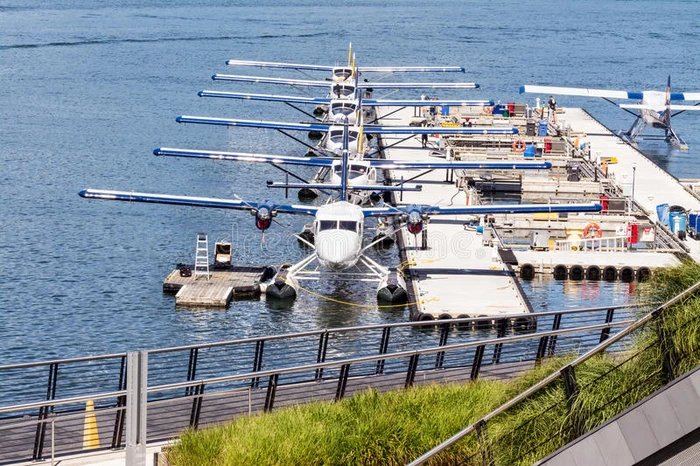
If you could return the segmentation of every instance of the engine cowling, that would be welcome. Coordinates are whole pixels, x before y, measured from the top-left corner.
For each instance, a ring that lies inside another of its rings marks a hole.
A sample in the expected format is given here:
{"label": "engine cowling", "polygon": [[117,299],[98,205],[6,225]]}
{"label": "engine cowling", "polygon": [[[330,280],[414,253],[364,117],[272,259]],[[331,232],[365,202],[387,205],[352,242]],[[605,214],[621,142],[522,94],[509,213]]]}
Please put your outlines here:
{"label": "engine cowling", "polygon": [[416,235],[422,231],[424,218],[419,211],[412,211],[408,214],[407,223],[407,228],[410,233]]}
{"label": "engine cowling", "polygon": [[263,205],[251,211],[251,212],[255,217],[255,225],[259,230],[264,231],[268,229],[271,225],[272,219],[277,213],[269,206]]}

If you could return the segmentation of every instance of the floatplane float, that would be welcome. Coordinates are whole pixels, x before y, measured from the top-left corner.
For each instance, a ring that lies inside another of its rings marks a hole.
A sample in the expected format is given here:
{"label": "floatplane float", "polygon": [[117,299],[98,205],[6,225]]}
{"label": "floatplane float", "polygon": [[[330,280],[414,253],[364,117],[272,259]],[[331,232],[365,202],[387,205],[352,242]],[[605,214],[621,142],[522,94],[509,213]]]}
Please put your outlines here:
{"label": "floatplane float", "polygon": [[[621,108],[634,116],[635,120],[628,131],[620,131],[618,135],[630,143],[635,145],[642,130],[648,125],[652,127],[664,130],[663,140],[682,150],[688,150],[688,146],[685,142],[673,129],[671,125],[671,118],[687,111],[700,111],[700,102],[693,105],[672,104],[673,101],[700,101],[700,92],[682,93],[671,93],[671,79],[669,75],[665,92],[652,90],[642,91],[609,90],[529,85],[521,86],[520,93],[531,93],[594,97],[599,97]],[[640,101],[634,104],[619,103],[610,99],[626,99]]]}

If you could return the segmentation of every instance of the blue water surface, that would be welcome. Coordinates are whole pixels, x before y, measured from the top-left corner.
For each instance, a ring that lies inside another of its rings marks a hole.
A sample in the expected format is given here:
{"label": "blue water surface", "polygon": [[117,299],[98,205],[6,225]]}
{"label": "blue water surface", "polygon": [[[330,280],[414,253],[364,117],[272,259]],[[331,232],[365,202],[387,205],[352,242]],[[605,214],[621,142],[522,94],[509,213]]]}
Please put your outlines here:
{"label": "blue water surface", "polygon": [[[265,265],[297,260],[304,254],[280,227],[267,232],[264,244],[249,214],[192,208],[86,201],[76,194],[89,187],[283,202],[285,193],[265,189],[266,180],[284,178],[271,167],[154,157],[151,150],[158,146],[232,150],[301,155],[306,148],[274,131],[176,124],[175,117],[180,114],[294,121],[306,118],[284,104],[198,99],[197,90],[214,89],[269,93],[291,93],[287,88],[210,81],[213,73],[262,74],[303,77],[299,73],[227,68],[225,61],[232,58],[326,64],[344,62],[351,41],[360,65],[462,65],[468,70],[464,76],[393,76],[391,80],[457,79],[481,83],[481,91],[469,91],[469,97],[534,103],[534,96],[517,94],[520,84],[541,84],[635,90],[663,89],[670,73],[674,90],[699,92],[700,2],[676,0],[512,1],[370,2],[140,0],[101,2],[85,0],[0,0],[0,265],[4,273],[0,285],[0,361],[10,363],[180,345],[312,329],[407,320],[407,309],[377,310],[373,286],[334,280],[313,290],[357,305],[349,306],[303,292],[291,309],[256,301],[237,301],[227,310],[175,310],[173,297],[161,293],[162,281],[178,262],[193,262],[196,232],[207,232],[211,241],[233,238],[235,263]],[[568,286],[548,280],[524,284],[538,310],[629,301],[634,294],[629,285],[599,283]],[[699,178],[700,122],[696,114],[678,115],[673,125],[691,146],[687,153],[671,149],[663,142],[644,141],[641,148],[677,177]],[[560,106],[583,106],[612,129],[627,129],[634,119],[605,101],[561,97]],[[283,219],[288,228],[299,231],[308,218]],[[388,265],[399,262],[393,250],[380,259]]]}

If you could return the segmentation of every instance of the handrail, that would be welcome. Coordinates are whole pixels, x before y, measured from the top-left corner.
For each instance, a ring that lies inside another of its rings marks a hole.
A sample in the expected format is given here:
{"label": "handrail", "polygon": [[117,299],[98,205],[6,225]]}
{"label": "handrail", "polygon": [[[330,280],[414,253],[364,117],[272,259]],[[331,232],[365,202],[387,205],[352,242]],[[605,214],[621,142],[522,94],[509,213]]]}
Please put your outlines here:
{"label": "handrail", "polygon": [[[495,344],[501,344],[547,337],[626,326],[634,321],[628,320],[619,321],[565,329],[481,340],[449,345],[431,347],[418,350],[410,350],[318,363],[304,365],[287,368],[282,368],[251,372],[239,374],[165,384],[148,387],[148,393],[152,393],[196,386],[216,384],[269,376],[277,374],[282,375],[338,367],[349,364],[355,364],[385,360],[398,359],[414,355],[432,354]],[[5,406],[0,406],[0,414],[8,412],[37,408],[48,405],[52,406],[72,404],[89,400],[113,398],[128,394],[125,390],[92,394],[80,397],[58,398],[19,405]]]}
{"label": "handrail", "polygon": [[505,411],[560,377],[564,371],[574,367],[606,349],[648,322],[665,309],[700,289],[700,281],[694,285],[680,293],[644,316],[582,355],[578,357],[564,367],[556,371],[518,395],[438,445],[410,463],[406,466],[419,466],[440,452],[449,447],[476,429],[478,425],[482,425],[491,419]]}

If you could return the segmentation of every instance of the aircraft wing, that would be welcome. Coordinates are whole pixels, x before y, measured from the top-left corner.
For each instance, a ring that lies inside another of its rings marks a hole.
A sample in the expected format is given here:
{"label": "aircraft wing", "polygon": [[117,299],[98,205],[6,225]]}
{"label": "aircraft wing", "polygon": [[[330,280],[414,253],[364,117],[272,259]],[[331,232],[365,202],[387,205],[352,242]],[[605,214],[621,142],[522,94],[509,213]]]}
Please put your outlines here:
{"label": "aircraft wing", "polygon": [[365,134],[439,134],[446,135],[469,134],[475,135],[478,134],[489,135],[518,134],[518,129],[513,127],[505,127],[501,128],[487,127],[437,126],[433,127],[427,126],[405,126],[407,127],[395,126],[365,125],[362,127]]}
{"label": "aircraft wing", "polygon": [[494,105],[494,101],[490,100],[448,100],[444,99],[432,100],[404,100],[362,99],[362,105],[367,106],[405,106],[407,107],[430,106],[490,106]]}
{"label": "aircraft wing", "polygon": [[254,61],[230,59],[226,61],[226,64],[230,66],[250,66],[264,68],[290,69],[297,70],[327,71],[330,72],[334,69],[332,66],[306,64],[300,64],[277,62]]}
{"label": "aircraft wing", "polygon": [[403,170],[449,169],[484,169],[499,170],[504,169],[508,170],[523,169],[550,169],[552,165],[550,162],[482,162],[476,161],[472,162],[466,161],[397,161],[377,159],[370,159],[371,166],[380,169]]}
{"label": "aircraft wing", "polygon": [[436,67],[432,66],[420,67],[402,66],[400,67],[357,67],[358,71],[363,72],[384,72],[388,73],[399,72],[465,72],[465,68],[456,66]]}
{"label": "aircraft wing", "polygon": [[476,83],[413,83],[411,82],[401,83],[369,82],[362,82],[357,85],[358,88],[388,89],[419,89],[423,88],[436,89],[475,89],[480,88],[480,85]]}
{"label": "aircraft wing", "polygon": [[670,100],[689,100],[691,101],[700,100],[700,92],[696,92],[692,93],[671,93],[671,97]]}
{"label": "aircraft wing", "polygon": [[210,97],[225,98],[247,100],[273,101],[282,102],[312,104],[329,104],[332,100],[328,98],[319,98],[295,96],[259,94],[243,93],[203,90],[198,92],[199,97]]}
{"label": "aircraft wing", "polygon": [[236,119],[214,118],[190,116],[179,116],[175,119],[179,123],[190,123],[216,125],[249,127],[275,129],[307,131],[318,131],[323,132],[328,131],[330,124],[314,123],[292,123],[268,121],[242,120]]}
{"label": "aircraft wing", "polygon": [[616,90],[591,89],[547,86],[525,85],[520,87],[520,93],[536,93],[545,94],[564,95],[607,98],[628,99],[634,99],[639,100],[643,99],[643,92],[632,92]]}
{"label": "aircraft wing", "polygon": [[305,80],[267,77],[245,76],[241,75],[234,75],[216,74],[211,77],[214,80],[259,83],[284,84],[311,87],[320,87],[329,88],[333,83],[330,81]]}
{"label": "aircraft wing", "polygon": [[421,215],[473,215],[496,214],[537,213],[572,212],[596,212],[602,210],[602,205],[598,203],[584,203],[580,204],[513,204],[464,206],[456,207],[440,206],[414,205],[394,207],[385,207],[363,208],[364,216],[389,216],[399,214],[406,214],[417,213]]}
{"label": "aircraft wing", "polygon": [[[619,108],[636,109],[643,109],[655,111],[660,111],[662,108],[647,105],[641,104],[619,104]],[[674,111],[700,111],[700,106],[692,105],[669,105],[668,108]],[[664,110],[666,107],[665,105],[663,108]]]}
{"label": "aircraft wing", "polygon": [[252,211],[262,207],[282,213],[296,214],[315,215],[317,210],[316,206],[286,205],[278,205],[262,203],[248,202],[240,200],[232,200],[213,198],[156,194],[124,191],[101,190],[95,189],[86,189],[79,192],[80,197],[91,199],[113,200],[146,203],[151,203],[203,207]]}
{"label": "aircraft wing", "polygon": [[157,148],[152,152],[157,156],[165,156],[208,159],[247,162],[252,162],[276,164],[285,164],[307,166],[317,166],[315,167],[330,166],[333,164],[334,159],[330,157],[300,157],[250,153],[199,150],[195,150],[172,148]]}

